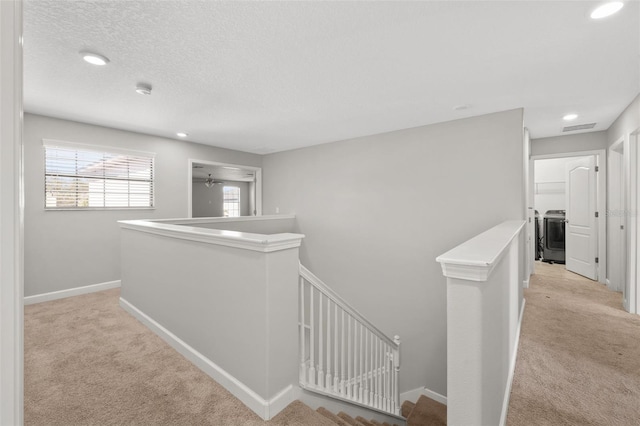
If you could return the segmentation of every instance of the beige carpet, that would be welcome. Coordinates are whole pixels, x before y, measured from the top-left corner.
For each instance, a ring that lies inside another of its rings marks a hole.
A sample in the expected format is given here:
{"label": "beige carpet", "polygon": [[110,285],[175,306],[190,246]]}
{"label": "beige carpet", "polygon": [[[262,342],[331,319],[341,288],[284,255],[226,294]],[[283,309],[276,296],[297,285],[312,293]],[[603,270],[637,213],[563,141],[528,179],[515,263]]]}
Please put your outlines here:
{"label": "beige carpet", "polygon": [[336,426],[332,422],[299,402],[293,403],[270,422],[264,422],[222,387],[171,348],[167,344],[118,306],[119,289],[33,305],[25,306],[25,425],[32,425],[223,425],[289,425]]}
{"label": "beige carpet", "polygon": [[530,288],[525,291],[526,304],[516,368],[507,421],[508,426],[531,425],[640,425],[640,316],[630,315],[622,309],[621,294],[609,291],[605,286],[566,271],[563,265],[542,264],[536,264],[536,274],[532,279]]}

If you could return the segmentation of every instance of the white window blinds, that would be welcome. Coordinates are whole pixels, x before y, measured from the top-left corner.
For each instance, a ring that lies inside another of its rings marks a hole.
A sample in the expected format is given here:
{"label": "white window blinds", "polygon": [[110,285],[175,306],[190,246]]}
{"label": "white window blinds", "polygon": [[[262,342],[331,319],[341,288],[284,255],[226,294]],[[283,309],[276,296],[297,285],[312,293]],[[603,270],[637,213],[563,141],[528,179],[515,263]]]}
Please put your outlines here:
{"label": "white window blinds", "polygon": [[149,208],[154,206],[154,197],[153,193],[154,161],[153,154],[118,149],[44,140],[45,162],[45,209],[104,209]]}

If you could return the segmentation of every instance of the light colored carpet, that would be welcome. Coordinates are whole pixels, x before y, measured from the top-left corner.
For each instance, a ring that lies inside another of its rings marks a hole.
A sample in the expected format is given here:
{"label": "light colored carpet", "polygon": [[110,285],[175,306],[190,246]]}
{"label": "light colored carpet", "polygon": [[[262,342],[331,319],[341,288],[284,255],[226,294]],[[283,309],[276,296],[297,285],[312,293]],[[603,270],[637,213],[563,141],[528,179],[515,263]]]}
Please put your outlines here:
{"label": "light colored carpet", "polygon": [[295,425],[330,426],[335,424],[300,402],[294,402],[270,422],[264,422],[227,391],[118,306],[119,288],[108,291],[26,306],[25,311],[25,425],[222,425]]}
{"label": "light colored carpet", "polygon": [[533,425],[640,425],[640,316],[628,314],[622,308],[621,294],[610,291],[603,285],[566,271],[563,265],[551,265],[538,263],[529,289],[525,290],[526,305],[518,356],[507,421],[508,426]]}

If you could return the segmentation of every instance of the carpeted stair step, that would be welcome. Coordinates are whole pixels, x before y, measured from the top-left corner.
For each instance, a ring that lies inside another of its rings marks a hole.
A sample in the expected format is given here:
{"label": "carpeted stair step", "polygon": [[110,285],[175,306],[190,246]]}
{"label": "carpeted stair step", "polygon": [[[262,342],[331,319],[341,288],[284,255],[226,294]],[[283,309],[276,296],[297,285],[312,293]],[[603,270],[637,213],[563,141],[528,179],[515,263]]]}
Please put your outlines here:
{"label": "carpeted stair step", "polygon": [[350,426],[350,424],[325,408],[323,407],[319,407],[316,411],[320,414],[332,421],[339,426]]}
{"label": "carpeted stair step", "polygon": [[374,426],[383,426],[383,424],[373,419],[369,421],[371,422],[370,423]]}
{"label": "carpeted stair step", "polygon": [[362,424],[362,423],[343,412],[339,412],[341,413],[338,413],[338,417],[348,423],[349,425],[354,426],[367,426]]}
{"label": "carpeted stair step", "polygon": [[[407,417],[407,426],[423,426],[427,425],[432,426],[446,426],[447,422],[447,406],[423,395],[421,395]],[[404,403],[403,405],[403,415],[404,413]]]}
{"label": "carpeted stair step", "polygon": [[357,416],[355,419],[359,422],[365,426],[374,426],[374,424],[360,416]]}
{"label": "carpeted stair step", "polygon": [[411,412],[414,408],[416,404],[412,402],[407,400],[402,403],[401,408],[401,413],[402,417],[407,418]]}

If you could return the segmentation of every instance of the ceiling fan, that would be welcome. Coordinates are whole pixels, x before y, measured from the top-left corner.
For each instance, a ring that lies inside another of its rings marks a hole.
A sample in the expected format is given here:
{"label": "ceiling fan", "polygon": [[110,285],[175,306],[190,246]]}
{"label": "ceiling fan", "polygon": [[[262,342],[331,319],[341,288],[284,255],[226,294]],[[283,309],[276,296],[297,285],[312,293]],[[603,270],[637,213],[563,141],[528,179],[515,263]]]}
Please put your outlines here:
{"label": "ceiling fan", "polygon": [[215,185],[225,183],[222,181],[218,181],[211,177],[211,174],[208,174],[208,178],[204,181],[206,187],[209,188],[213,187]]}

